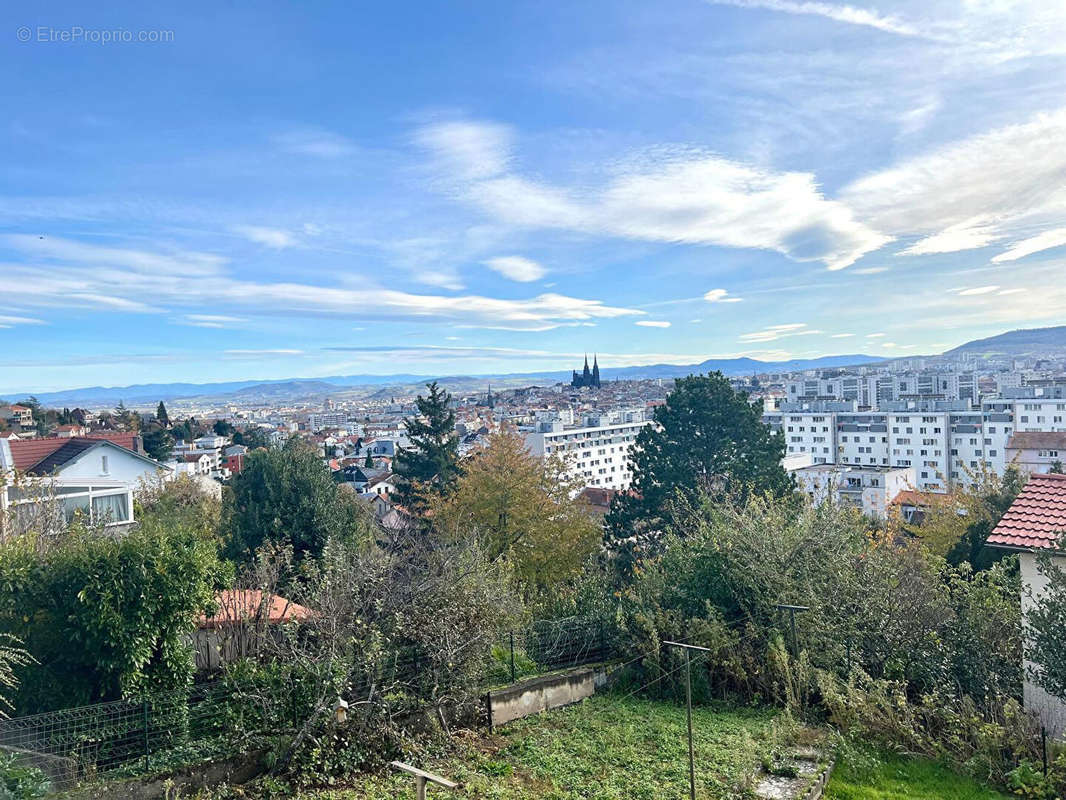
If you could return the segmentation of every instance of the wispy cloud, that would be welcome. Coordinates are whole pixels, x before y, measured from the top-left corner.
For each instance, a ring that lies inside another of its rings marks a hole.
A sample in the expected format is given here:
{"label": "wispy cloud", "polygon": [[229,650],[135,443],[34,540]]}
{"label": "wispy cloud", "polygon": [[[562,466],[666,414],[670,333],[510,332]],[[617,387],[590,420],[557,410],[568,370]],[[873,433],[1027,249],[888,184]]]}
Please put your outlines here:
{"label": "wispy cloud", "polygon": [[282,349],[231,349],[223,351],[225,355],[233,357],[250,357],[273,356],[289,356],[304,355],[304,350],[296,349],[280,348]]}
{"label": "wispy cloud", "polygon": [[669,321],[647,320],[637,320],[634,324],[638,326],[660,328],[667,328],[671,327],[671,323]]}
{"label": "wispy cloud", "polygon": [[771,10],[790,14],[819,16],[843,23],[874,28],[886,32],[906,36],[927,36],[922,31],[910,24],[895,17],[883,15],[875,10],[848,5],[823,2],[807,2],[792,0],[707,0],[716,5],[727,5],[744,8]]}
{"label": "wispy cloud", "polygon": [[43,325],[47,323],[43,320],[29,317],[10,315],[0,315],[0,328],[10,328],[19,325]]}
{"label": "wispy cloud", "polygon": [[327,159],[335,159],[351,155],[357,151],[355,144],[345,137],[327,130],[315,128],[303,128],[282,133],[275,136],[274,141],[282,149],[293,153]]}
{"label": "wispy cloud", "polygon": [[973,296],[989,294],[997,291],[1000,287],[997,285],[987,285],[983,286],[963,289],[956,292],[960,296]]}
{"label": "wispy cloud", "polygon": [[1066,245],[1066,228],[1055,228],[1032,237],[1017,242],[1009,249],[995,256],[991,260],[995,263],[1014,261],[1038,252]]}
{"label": "wispy cloud", "polygon": [[631,167],[618,169],[599,188],[558,186],[516,173],[511,168],[509,129],[496,123],[468,122],[429,126],[417,132],[415,139],[428,146],[441,173],[450,177],[448,189],[501,222],[524,227],[562,229],[638,240],[772,250],[800,262],[818,261],[833,269],[845,268],[866,253],[881,247],[890,239],[857,220],[846,206],[823,196],[812,173],[775,172],[692,149],[661,151],[634,159]]}
{"label": "wispy cloud", "polygon": [[981,247],[998,240],[1032,241],[1032,228],[1060,227],[1066,208],[1066,112],[1063,108],[1054,112],[1035,115],[1026,122],[1008,125],[948,144],[856,180],[844,188],[839,198],[863,221],[893,236],[924,236],[902,253],[910,255],[951,252]]}
{"label": "wispy cloud", "polygon": [[289,232],[279,229],[257,226],[239,225],[234,227],[234,232],[255,243],[276,249],[282,249],[290,247],[297,243],[297,239]]}
{"label": "wispy cloud", "polygon": [[519,256],[506,256],[488,259],[485,263],[489,268],[512,280],[520,282],[531,282],[543,278],[546,274],[545,268],[540,264],[530,259]]}
{"label": "wispy cloud", "polygon": [[182,324],[196,327],[213,328],[226,328],[236,324],[246,322],[245,318],[223,315],[187,314],[182,319]]}
{"label": "wispy cloud", "polygon": [[[92,307],[134,311],[184,310],[218,305],[239,313],[276,315],[281,308],[290,316],[333,316],[366,319],[448,320],[462,324],[508,326],[517,330],[534,330],[566,324],[588,324],[600,319],[644,315],[643,311],[555,293],[543,293],[526,299],[505,299],[474,295],[418,294],[364,284],[355,289],[293,282],[264,282],[236,277],[221,267],[223,260],[207,259],[210,269],[201,269],[201,261],[193,261],[198,280],[190,280],[190,263],[180,258],[63,240],[46,242],[31,237],[7,237],[6,243],[30,256],[28,263],[5,265],[11,284],[6,297],[26,307]],[[150,297],[155,305],[150,307],[130,297]],[[105,263],[124,265],[89,269]]]}
{"label": "wispy cloud", "polygon": [[779,339],[796,336],[818,335],[823,331],[812,329],[805,323],[789,323],[769,326],[761,330],[741,335],[738,340],[745,343],[775,341]]}
{"label": "wispy cloud", "polygon": [[720,302],[730,303],[741,302],[743,298],[730,296],[727,290],[719,288],[710,290],[704,294],[703,299],[710,303],[722,303]]}

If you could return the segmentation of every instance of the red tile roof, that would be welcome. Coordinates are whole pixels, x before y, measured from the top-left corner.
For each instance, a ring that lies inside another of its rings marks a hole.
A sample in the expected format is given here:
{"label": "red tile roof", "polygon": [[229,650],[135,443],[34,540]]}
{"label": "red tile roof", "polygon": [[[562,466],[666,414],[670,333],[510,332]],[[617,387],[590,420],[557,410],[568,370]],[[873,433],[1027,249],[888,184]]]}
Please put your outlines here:
{"label": "red tile roof", "polygon": [[309,609],[278,595],[268,595],[264,605],[264,593],[260,590],[225,590],[216,595],[215,600],[219,607],[219,612],[211,616],[201,615],[198,622],[198,628],[218,628],[254,618],[261,613],[266,613],[266,621],[270,624],[310,618],[314,613]]}
{"label": "red tile roof", "polygon": [[1050,474],[1032,474],[1021,492],[1001,519],[987,540],[990,545],[1010,548],[1033,549],[1052,549],[1057,547],[1062,534],[1066,532],[1066,475]]}
{"label": "red tile roof", "polygon": [[[22,472],[26,472],[61,448],[71,443],[71,438],[49,438],[11,441],[9,444],[14,468]],[[98,440],[105,440],[124,448],[136,452],[136,433],[98,433],[94,432],[82,438],[87,441]]]}

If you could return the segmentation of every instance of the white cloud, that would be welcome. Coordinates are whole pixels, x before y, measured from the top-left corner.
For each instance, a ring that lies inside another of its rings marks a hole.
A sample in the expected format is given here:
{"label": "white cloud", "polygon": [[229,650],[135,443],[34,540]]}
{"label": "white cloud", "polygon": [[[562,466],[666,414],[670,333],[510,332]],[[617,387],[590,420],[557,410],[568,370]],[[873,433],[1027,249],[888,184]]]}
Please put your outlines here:
{"label": "white cloud", "polygon": [[658,153],[635,160],[630,167],[617,170],[598,187],[563,187],[510,172],[510,138],[505,127],[490,123],[469,122],[430,126],[416,133],[417,140],[429,146],[442,173],[450,176],[450,191],[504,223],[535,228],[554,228],[640,240],[773,250],[801,262],[820,261],[831,269],[841,269],[890,240],[858,220],[844,204],[824,197],[812,173],[775,172],[690,149]]}
{"label": "white cloud", "polygon": [[189,326],[209,328],[225,328],[235,324],[246,322],[245,318],[223,315],[188,314],[183,317],[182,323]]}
{"label": "white cloud", "polygon": [[703,299],[710,303],[721,302],[729,302],[727,303],[741,302],[743,298],[730,296],[727,290],[719,288],[710,290],[704,294]]}
{"label": "white cloud", "polygon": [[900,251],[897,255],[920,255],[955,252],[983,247],[1001,239],[1003,234],[997,232],[993,220],[985,215],[950,226],[934,235],[923,238],[904,250]]}
{"label": "white cloud", "polygon": [[988,286],[974,287],[960,290],[956,293],[960,296],[972,296],[988,294],[997,291],[1000,287],[997,285],[986,285]]}
{"label": "white cloud", "polygon": [[1007,289],[997,292],[997,295],[1004,296],[1022,293],[1028,291],[1024,288],[1013,288],[1011,289]]}
{"label": "white cloud", "polygon": [[834,334],[829,338],[847,338],[852,337],[856,334],[850,333],[837,333],[839,334]]}
{"label": "white cloud", "polygon": [[499,175],[506,170],[510,156],[512,134],[508,127],[497,124],[477,122],[453,121],[432,124],[419,129],[415,135],[415,141],[433,152],[442,168],[467,180],[483,179]]}
{"label": "white cloud", "polygon": [[255,243],[276,249],[282,249],[290,247],[297,243],[296,238],[290,233],[283,230],[258,226],[240,225],[233,228],[234,232]]}
{"label": "white cloud", "polygon": [[351,155],[357,151],[356,147],[349,139],[330,131],[313,128],[306,128],[280,134],[274,137],[275,143],[283,149],[293,153],[328,159],[335,159]]}
{"label": "white cloud", "polygon": [[156,305],[184,311],[217,306],[238,313],[274,315],[281,310],[291,316],[329,316],[370,319],[446,320],[472,325],[505,326],[517,330],[541,330],[558,326],[591,324],[600,319],[645,315],[641,310],[606,305],[602,301],[577,298],[555,293],[543,293],[526,299],[503,299],[474,295],[446,296],[414,293],[378,287],[365,280],[354,288],[287,282],[260,282],[233,276],[222,268],[223,260],[210,257],[161,256],[141,251],[123,250],[65,240],[41,240],[33,236],[7,236],[1,240],[29,256],[27,263],[5,264],[6,298],[25,307],[91,307],[143,312],[164,310],[129,298],[150,297]]}
{"label": "white cloud", "polygon": [[865,338],[881,338],[886,336],[886,334],[882,332],[878,332],[876,333],[867,334]]}
{"label": "white cloud", "polygon": [[844,188],[839,199],[855,212],[856,218],[892,236],[925,236],[904,253],[952,252],[983,246],[1000,239],[1024,239],[1031,229],[1061,222],[1066,208],[1066,108],[1036,115],[1026,122],[1010,125],[957,141],[856,180]]}
{"label": "white cloud", "polygon": [[634,323],[635,325],[647,327],[663,328],[667,328],[671,327],[671,323],[668,321],[644,320],[639,320]]}
{"label": "white cloud", "polygon": [[772,10],[791,14],[819,16],[843,23],[874,28],[882,31],[905,36],[923,36],[922,32],[908,23],[894,17],[882,15],[875,10],[862,8],[844,4],[840,5],[834,3],[790,0],[707,0],[713,4],[734,6],[744,8]]}
{"label": "white cloud", "polygon": [[8,315],[0,315],[0,327],[9,328],[18,325],[41,325],[48,324],[43,320],[29,317]]}
{"label": "white cloud", "polygon": [[774,341],[786,337],[796,336],[817,335],[823,332],[819,330],[810,329],[806,323],[790,323],[770,326],[758,331],[741,335],[738,340],[745,343]]}
{"label": "white cloud", "polygon": [[489,259],[483,263],[487,266],[502,275],[512,280],[520,282],[531,282],[543,278],[546,274],[544,267],[535,261],[519,256],[503,256]]}
{"label": "white cloud", "polygon": [[224,351],[225,355],[237,357],[279,356],[303,355],[305,351],[297,349],[230,349]]}
{"label": "white cloud", "polygon": [[1061,246],[1066,245],[1066,228],[1055,228],[1016,243],[1009,249],[993,257],[992,262],[997,263],[1018,260],[1034,253]]}

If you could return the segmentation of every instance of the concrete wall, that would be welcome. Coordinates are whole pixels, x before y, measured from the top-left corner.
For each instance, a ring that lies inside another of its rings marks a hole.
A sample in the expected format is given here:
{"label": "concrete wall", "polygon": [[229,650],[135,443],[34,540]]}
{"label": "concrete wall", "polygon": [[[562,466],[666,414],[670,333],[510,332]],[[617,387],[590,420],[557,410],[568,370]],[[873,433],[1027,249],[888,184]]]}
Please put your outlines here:
{"label": "concrete wall", "polygon": [[[1025,660],[1024,665],[1026,676],[1023,687],[1024,706],[1028,710],[1039,715],[1050,736],[1061,739],[1066,737],[1066,704],[1060,699],[1048,693],[1028,678],[1031,662]],[[1035,554],[1024,552],[1019,554],[1020,568],[1022,583],[1022,608],[1024,614],[1034,604],[1031,596],[1038,596],[1046,589],[1047,579],[1038,572]],[[1056,557],[1053,562],[1066,570],[1066,557]]]}
{"label": "concrete wall", "polygon": [[500,725],[533,714],[571,704],[590,696],[606,682],[606,675],[601,669],[585,668],[564,673],[535,678],[489,693],[489,704],[492,726]]}

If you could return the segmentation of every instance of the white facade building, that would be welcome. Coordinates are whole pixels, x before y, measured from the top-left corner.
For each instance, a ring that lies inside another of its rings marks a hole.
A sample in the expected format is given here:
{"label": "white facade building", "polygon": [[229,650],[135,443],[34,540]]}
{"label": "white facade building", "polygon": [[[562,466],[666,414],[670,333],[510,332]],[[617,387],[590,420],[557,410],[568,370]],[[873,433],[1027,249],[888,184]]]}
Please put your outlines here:
{"label": "white facade building", "polygon": [[[641,429],[652,422],[642,418],[637,420],[609,422],[595,426],[567,427],[560,421],[539,423],[537,431],[526,435],[526,445],[534,455],[542,458],[557,456],[565,463],[567,475],[586,486],[622,490],[628,489],[632,480],[632,469],[629,457],[632,446]],[[626,416],[632,417],[632,412],[627,412]]]}
{"label": "white facade building", "polygon": [[881,519],[886,518],[888,507],[899,494],[915,486],[915,471],[913,467],[899,468],[876,466],[854,466],[842,464],[817,464],[792,470],[798,489],[806,495],[812,503],[819,504],[828,500],[859,509],[865,514]]}

